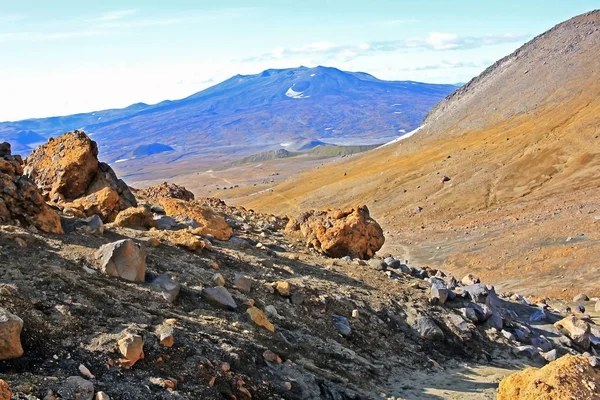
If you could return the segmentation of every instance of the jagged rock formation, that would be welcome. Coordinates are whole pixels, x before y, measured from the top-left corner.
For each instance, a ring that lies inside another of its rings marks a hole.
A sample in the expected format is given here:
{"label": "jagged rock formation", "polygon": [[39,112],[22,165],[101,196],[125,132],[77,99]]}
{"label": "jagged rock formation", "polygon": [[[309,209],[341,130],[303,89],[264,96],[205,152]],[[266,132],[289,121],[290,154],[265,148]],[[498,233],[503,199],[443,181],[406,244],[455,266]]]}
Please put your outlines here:
{"label": "jagged rock formation", "polygon": [[109,165],[98,161],[98,149],[96,143],[89,138],[83,131],[75,131],[66,133],[55,139],[51,139],[45,144],[35,149],[26,159],[25,174],[36,183],[47,201],[50,201],[62,209],[66,208],[77,211],[86,216],[99,215],[104,222],[112,222],[120,211],[138,205],[135,198],[125,183],[119,179]]}
{"label": "jagged rock formation", "polygon": [[0,188],[0,222],[7,224],[19,224],[23,226],[32,226],[42,231],[50,233],[63,233],[59,216],[55,211],[48,207],[38,189],[23,173],[23,163],[20,157],[11,155],[10,144],[3,142],[0,146]]}
{"label": "jagged rock formation", "polygon": [[598,363],[597,359],[593,359],[583,356],[576,356],[566,355],[540,369],[536,368],[529,368],[511,375],[500,382],[497,400],[562,400],[585,399],[600,399],[600,369],[593,367],[591,363]]}
{"label": "jagged rock formation", "polygon": [[295,219],[291,219],[285,229],[288,234],[302,237],[307,245],[328,256],[338,258],[349,256],[353,258],[370,259],[382,247],[385,241],[382,229],[377,222],[370,217],[368,208],[364,205],[356,208],[349,208],[344,210],[336,209],[330,209],[326,211],[309,211],[302,214]]}

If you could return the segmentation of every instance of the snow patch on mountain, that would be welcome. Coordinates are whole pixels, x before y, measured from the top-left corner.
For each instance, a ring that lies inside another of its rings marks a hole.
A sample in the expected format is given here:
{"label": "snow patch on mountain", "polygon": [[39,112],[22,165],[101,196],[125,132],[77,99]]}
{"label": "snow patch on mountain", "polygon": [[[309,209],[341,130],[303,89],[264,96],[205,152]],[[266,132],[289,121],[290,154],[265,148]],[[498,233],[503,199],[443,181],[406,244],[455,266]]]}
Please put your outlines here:
{"label": "snow patch on mountain", "polygon": [[300,99],[304,98],[308,98],[311,96],[307,96],[303,94],[305,92],[298,92],[292,89],[294,88],[290,87],[285,94],[287,97],[291,98]]}

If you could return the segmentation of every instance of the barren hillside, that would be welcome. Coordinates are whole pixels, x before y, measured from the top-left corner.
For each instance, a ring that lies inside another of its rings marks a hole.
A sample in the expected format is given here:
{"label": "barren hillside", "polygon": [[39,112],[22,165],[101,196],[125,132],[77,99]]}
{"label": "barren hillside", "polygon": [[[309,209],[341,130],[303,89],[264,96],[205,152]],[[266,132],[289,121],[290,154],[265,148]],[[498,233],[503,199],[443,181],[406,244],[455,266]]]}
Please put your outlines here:
{"label": "barren hillside", "polygon": [[505,288],[566,296],[582,289],[597,292],[595,276],[598,270],[600,203],[596,194],[600,181],[600,58],[600,11],[595,11],[567,21],[539,36],[493,66],[435,107],[426,119],[422,130],[406,140],[310,171],[257,196],[239,196],[237,202],[259,210],[288,213],[305,208],[366,202],[389,234],[385,249],[421,264],[444,267],[456,273],[473,271]]}

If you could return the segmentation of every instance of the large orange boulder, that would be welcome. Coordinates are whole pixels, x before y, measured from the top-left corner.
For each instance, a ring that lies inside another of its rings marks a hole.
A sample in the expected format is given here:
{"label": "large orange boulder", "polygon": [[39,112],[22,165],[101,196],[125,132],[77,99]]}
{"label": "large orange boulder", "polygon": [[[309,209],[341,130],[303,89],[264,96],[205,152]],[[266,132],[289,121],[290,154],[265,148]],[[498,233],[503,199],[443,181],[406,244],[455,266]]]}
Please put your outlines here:
{"label": "large orange boulder", "polygon": [[385,241],[382,228],[375,220],[371,218],[367,207],[363,205],[356,208],[349,208],[344,210],[336,209],[331,209],[324,211],[311,210],[302,214],[296,218],[291,218],[286,228],[286,233],[293,236],[302,238],[308,246],[325,255],[336,258],[347,256],[363,259],[370,259],[382,247]]}
{"label": "large orange boulder", "polygon": [[227,223],[224,217],[218,214],[209,207],[200,205],[196,202],[190,202],[176,199],[166,198],[160,199],[160,204],[163,208],[168,216],[192,219],[199,225],[194,229],[194,233],[204,235],[210,234],[219,240],[228,240],[232,234],[232,229]]}
{"label": "large orange boulder", "polygon": [[62,234],[63,230],[61,226],[60,218],[56,212],[48,206],[38,189],[23,173],[23,163],[20,157],[11,155],[9,143],[0,144],[2,151],[0,157],[0,199],[0,222],[8,224],[19,224],[23,226],[33,226],[44,232]]}
{"label": "large orange boulder", "polygon": [[600,399],[600,370],[591,366],[589,357],[565,355],[540,369],[536,368],[528,368],[504,378],[499,385],[497,400],[561,400],[584,399]]}
{"label": "large orange boulder", "polygon": [[164,183],[148,187],[140,190],[136,193],[141,197],[149,199],[158,199],[169,198],[182,200],[189,201],[193,201],[195,198],[194,194],[183,186],[178,185],[173,183],[164,182]]}
{"label": "large orange boulder", "polygon": [[36,183],[47,201],[51,202],[61,209],[68,208],[78,210],[84,215],[89,216],[98,214],[104,222],[112,222],[120,211],[137,206],[136,200],[127,185],[119,179],[109,165],[98,161],[98,148],[96,142],[92,141],[83,131],[76,130],[65,134],[55,139],[51,139],[45,144],[35,149],[26,160],[25,174]]}
{"label": "large orange boulder", "polygon": [[51,138],[47,143],[35,149],[27,159],[26,173],[38,186],[49,201],[58,195],[66,199],[75,199],[86,194],[89,184],[96,174],[98,169],[98,148],[96,142],[92,141],[84,132],[76,130],[65,134],[56,139]]}

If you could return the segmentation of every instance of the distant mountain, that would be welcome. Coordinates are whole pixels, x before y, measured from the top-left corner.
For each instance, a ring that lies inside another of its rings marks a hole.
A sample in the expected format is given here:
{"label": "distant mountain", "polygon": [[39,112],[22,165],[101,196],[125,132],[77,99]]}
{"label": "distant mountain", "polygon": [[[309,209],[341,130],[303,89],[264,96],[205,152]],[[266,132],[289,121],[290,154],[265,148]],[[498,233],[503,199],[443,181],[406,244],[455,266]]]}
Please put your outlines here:
{"label": "distant mountain", "polygon": [[382,81],[366,73],[341,71],[335,68],[321,67],[311,68],[301,67],[290,69],[270,69],[256,75],[237,75],[221,83],[181,100],[164,102],[154,105],[139,103],[123,109],[109,110],[68,116],[0,123],[0,134],[28,130],[47,138],[77,128],[86,130],[98,143],[104,159],[111,162],[126,158],[140,145],[158,143],[174,148],[173,156],[200,157],[206,148],[219,148],[222,153],[229,149],[252,145],[252,151],[276,149],[283,143],[303,142],[322,139],[334,144],[362,144],[379,143],[386,139],[396,137],[417,127],[431,108],[458,87],[451,85],[428,84],[408,81]]}

